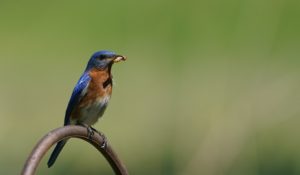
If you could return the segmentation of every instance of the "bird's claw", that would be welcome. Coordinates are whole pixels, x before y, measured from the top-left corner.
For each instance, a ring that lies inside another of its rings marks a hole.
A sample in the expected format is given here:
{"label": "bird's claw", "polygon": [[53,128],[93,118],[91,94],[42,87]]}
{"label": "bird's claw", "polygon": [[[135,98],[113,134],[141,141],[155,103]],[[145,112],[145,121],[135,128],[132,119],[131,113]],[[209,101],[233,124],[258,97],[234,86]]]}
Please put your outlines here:
{"label": "bird's claw", "polygon": [[91,128],[93,131],[98,133],[103,139],[103,141],[101,145],[99,146],[103,149],[105,149],[107,145],[107,138],[106,137],[102,132],[98,131],[95,129],[91,127]]}
{"label": "bird's claw", "polygon": [[87,128],[88,138],[91,139],[93,138],[91,137],[95,134],[94,133],[93,129],[89,126]]}
{"label": "bird's claw", "polygon": [[87,129],[87,135],[89,139],[92,139],[92,137],[94,134],[95,129],[90,126],[86,124],[80,123],[78,123],[76,124],[84,127]]}
{"label": "bird's claw", "polygon": [[103,135],[102,134],[103,140],[103,141],[100,147],[103,149],[105,149],[107,145],[107,140],[105,136]]}
{"label": "bird's claw", "polygon": [[106,149],[107,145],[107,139],[106,137],[102,132],[98,131],[94,128],[85,124],[78,124],[81,125],[87,128],[87,135],[89,139],[92,139],[92,135],[93,136],[95,132],[99,134],[103,139],[103,141],[101,145],[99,146],[103,149]]}

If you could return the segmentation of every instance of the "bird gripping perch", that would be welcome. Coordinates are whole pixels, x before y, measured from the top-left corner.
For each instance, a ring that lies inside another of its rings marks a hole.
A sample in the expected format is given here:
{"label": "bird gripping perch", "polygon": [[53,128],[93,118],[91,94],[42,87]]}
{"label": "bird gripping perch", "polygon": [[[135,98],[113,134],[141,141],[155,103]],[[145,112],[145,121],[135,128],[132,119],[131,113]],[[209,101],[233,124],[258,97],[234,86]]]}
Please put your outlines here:
{"label": "bird gripping perch", "polygon": [[53,130],[47,134],[39,141],[30,154],[26,161],[22,171],[20,175],[31,175],[35,174],[37,168],[41,160],[46,153],[51,147],[53,145],[59,141],[64,139],[75,138],[79,138],[86,141],[95,147],[106,159],[109,163],[112,168],[117,175],[128,175],[128,172],[125,166],[121,161],[113,150],[111,146],[107,142],[105,149],[101,148],[105,138],[96,132],[93,134],[92,138],[88,138],[87,128],[75,125],[69,125],[67,126],[61,127]]}

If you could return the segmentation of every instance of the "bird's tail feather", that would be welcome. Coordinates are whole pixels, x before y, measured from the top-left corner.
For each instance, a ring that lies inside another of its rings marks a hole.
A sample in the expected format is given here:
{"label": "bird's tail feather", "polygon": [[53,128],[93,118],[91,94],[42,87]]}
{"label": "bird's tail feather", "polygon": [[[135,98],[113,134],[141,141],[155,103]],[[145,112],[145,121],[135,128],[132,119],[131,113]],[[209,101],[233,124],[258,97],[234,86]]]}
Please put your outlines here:
{"label": "bird's tail feather", "polygon": [[55,162],[58,156],[63,148],[67,141],[68,140],[62,140],[58,142],[51,155],[49,159],[47,164],[48,166],[49,169]]}

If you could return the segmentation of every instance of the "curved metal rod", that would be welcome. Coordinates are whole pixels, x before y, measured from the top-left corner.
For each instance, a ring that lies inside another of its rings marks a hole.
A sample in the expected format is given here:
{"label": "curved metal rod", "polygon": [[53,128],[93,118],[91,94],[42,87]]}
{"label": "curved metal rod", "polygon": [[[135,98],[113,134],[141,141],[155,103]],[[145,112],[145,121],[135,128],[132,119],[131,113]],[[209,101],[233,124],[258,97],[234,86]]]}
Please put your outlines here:
{"label": "curved metal rod", "polygon": [[121,161],[108,143],[107,143],[105,148],[100,148],[105,138],[98,133],[96,131],[90,140],[88,136],[87,128],[81,126],[73,125],[69,125],[67,126],[61,127],[53,130],[44,136],[36,145],[27,159],[22,171],[20,175],[31,175],[35,174],[37,168],[41,160],[46,153],[51,147],[53,145],[59,141],[64,139],[73,138],[79,138],[88,142],[94,146],[106,159],[109,163],[112,168],[117,175],[128,175],[128,172],[125,166]]}

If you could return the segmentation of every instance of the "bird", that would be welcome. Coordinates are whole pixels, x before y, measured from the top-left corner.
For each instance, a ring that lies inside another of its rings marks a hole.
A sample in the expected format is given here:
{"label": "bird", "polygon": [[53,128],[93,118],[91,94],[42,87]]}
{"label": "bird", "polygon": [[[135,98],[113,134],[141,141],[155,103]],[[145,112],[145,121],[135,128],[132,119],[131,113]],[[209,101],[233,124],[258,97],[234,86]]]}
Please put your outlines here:
{"label": "bird", "polygon": [[[95,130],[91,126],[97,122],[99,118],[103,115],[106,108],[111,97],[113,84],[112,77],[111,69],[113,64],[119,62],[124,61],[127,59],[125,56],[119,55],[112,51],[102,50],[94,53],[90,58],[85,69],[74,88],[68,104],[66,109],[64,121],[64,126],[69,125],[79,125],[86,126],[88,130],[89,137],[93,134],[93,130]],[[59,141],[51,154],[47,164],[49,168],[54,164],[58,156],[65,145],[68,139]]]}

